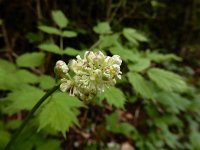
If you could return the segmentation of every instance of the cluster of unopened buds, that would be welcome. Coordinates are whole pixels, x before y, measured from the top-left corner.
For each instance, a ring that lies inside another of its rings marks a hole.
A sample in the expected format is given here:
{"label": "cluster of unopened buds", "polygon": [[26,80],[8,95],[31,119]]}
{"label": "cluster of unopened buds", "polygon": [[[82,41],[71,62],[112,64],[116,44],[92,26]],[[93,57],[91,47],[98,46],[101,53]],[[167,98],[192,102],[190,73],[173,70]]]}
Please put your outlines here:
{"label": "cluster of unopened buds", "polygon": [[57,61],[55,68],[55,72],[58,79],[59,78],[61,82],[60,86],[60,90],[63,92],[69,92],[71,96],[76,96],[83,100],[91,100],[98,92],[102,92],[107,88],[116,84],[116,78],[121,79],[121,77],[122,71],[121,73],[120,68],[122,61],[119,55],[113,55],[112,57],[108,56],[105,56],[101,51],[95,52],[90,51],[86,51],[86,52],[83,59],[78,55],[77,57],[69,62],[68,65],[63,61],[61,60]]}

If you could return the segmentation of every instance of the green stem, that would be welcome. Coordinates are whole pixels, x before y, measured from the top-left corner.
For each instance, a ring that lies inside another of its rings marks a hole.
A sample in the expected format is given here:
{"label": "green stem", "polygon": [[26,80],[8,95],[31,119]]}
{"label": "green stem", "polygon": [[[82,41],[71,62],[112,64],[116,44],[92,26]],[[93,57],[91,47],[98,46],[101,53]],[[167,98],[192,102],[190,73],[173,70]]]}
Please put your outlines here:
{"label": "green stem", "polygon": [[24,120],[20,127],[18,129],[14,134],[11,139],[6,146],[4,150],[9,150],[11,146],[20,134],[24,128],[27,124],[28,122],[31,118],[35,112],[45,100],[59,88],[59,85],[55,86],[44,95],[35,105]]}
{"label": "green stem", "polygon": [[63,37],[61,35],[60,40],[60,48],[63,52]]}
{"label": "green stem", "polygon": [[[60,48],[62,51],[62,53],[64,49],[63,48],[63,36],[61,33],[60,37]],[[62,34],[62,29],[60,29],[60,31]]]}

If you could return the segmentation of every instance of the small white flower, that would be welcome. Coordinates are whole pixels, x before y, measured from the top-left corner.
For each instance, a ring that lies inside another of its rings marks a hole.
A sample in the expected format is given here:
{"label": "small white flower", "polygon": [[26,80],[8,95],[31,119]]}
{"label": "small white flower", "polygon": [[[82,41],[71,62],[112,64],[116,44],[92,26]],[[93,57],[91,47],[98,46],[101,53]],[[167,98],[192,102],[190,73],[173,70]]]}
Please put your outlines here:
{"label": "small white flower", "polygon": [[121,65],[122,61],[119,55],[113,55],[112,57],[114,61],[115,64]]}
{"label": "small white flower", "polygon": [[66,92],[67,91],[71,88],[72,84],[73,83],[69,80],[65,81],[60,84],[60,89],[62,92]]}
{"label": "small white flower", "polygon": [[115,65],[114,63],[113,68],[116,72],[117,73],[121,72],[120,71],[120,66],[116,64]]}
{"label": "small white flower", "polygon": [[62,61],[58,61],[55,65],[60,67],[64,74],[65,72],[67,76],[62,76],[60,88],[63,92],[69,91],[70,95],[74,96],[75,95],[84,100],[88,100],[93,98],[97,93],[98,92],[102,92],[107,88],[116,84],[116,78],[121,79],[121,75],[122,73],[120,70],[120,66],[122,62],[122,61],[120,57],[121,56],[115,55],[111,57],[109,56],[105,56],[101,51],[97,52],[86,51],[86,52],[83,59],[78,55],[76,58],[69,62],[68,66]]}

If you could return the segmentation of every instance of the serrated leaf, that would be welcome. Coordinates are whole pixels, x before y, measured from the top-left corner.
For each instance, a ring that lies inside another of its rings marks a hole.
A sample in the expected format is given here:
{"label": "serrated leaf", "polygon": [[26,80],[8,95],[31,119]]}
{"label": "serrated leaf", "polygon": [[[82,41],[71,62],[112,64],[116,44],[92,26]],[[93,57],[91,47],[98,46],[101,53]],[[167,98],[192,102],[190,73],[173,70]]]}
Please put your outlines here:
{"label": "serrated leaf", "polygon": [[124,28],[123,30],[123,34],[125,38],[137,46],[139,45],[139,42],[147,42],[148,40],[144,35],[135,29],[131,28]]}
{"label": "serrated leaf", "polygon": [[129,80],[133,87],[136,92],[137,93],[144,97],[145,98],[152,98],[153,96],[153,92],[150,87],[148,83],[140,74],[132,72],[130,72],[126,75],[128,76],[128,80]]}
{"label": "serrated leaf", "polygon": [[34,52],[32,53],[25,53],[21,55],[17,58],[16,62],[19,67],[37,67],[41,66],[44,62],[45,54],[41,52]]}
{"label": "serrated leaf", "polygon": [[128,67],[130,71],[140,72],[143,71],[149,67],[151,63],[150,64],[150,60],[142,58],[140,59],[139,60],[134,63],[136,64],[129,64]]}
{"label": "serrated leaf", "polygon": [[165,70],[157,68],[153,68],[149,69],[147,73],[151,80],[155,82],[156,83],[158,87],[167,91],[177,91],[182,92],[186,90],[187,89],[187,85],[186,84],[180,76],[172,72]]}
{"label": "serrated leaf", "polygon": [[51,43],[42,43],[44,44],[40,44],[38,47],[42,50],[57,54],[61,55],[62,53],[61,49],[56,45]]}
{"label": "serrated leaf", "polygon": [[63,52],[63,54],[66,54],[70,56],[74,56],[78,55],[81,51],[79,51],[75,49],[70,47],[66,47]]}
{"label": "serrated leaf", "polygon": [[101,22],[96,25],[98,26],[93,27],[93,29],[96,33],[101,34],[108,34],[112,33],[110,26],[108,22]]}
{"label": "serrated leaf", "polygon": [[6,98],[6,100],[10,101],[12,103],[9,106],[4,109],[4,113],[5,112],[9,114],[13,114],[21,110],[28,110],[32,109],[32,108],[44,94],[45,93],[41,90],[37,88],[33,87],[23,89],[19,90],[12,91],[11,94],[10,92]]}
{"label": "serrated leaf", "polygon": [[21,69],[17,71],[16,70],[15,74],[21,82],[28,83],[38,83],[39,81],[38,75],[37,77],[35,74],[34,74],[26,70],[22,69]]}
{"label": "serrated leaf", "polygon": [[66,30],[62,32],[62,36],[65,37],[72,38],[77,36],[77,33],[73,31],[70,31]]}
{"label": "serrated leaf", "polygon": [[167,92],[163,91],[163,92],[156,93],[156,100],[165,106],[165,107],[169,112],[178,113],[181,111],[185,111],[189,106],[190,105],[190,101],[189,101],[183,97],[182,98],[179,94],[171,92]]}
{"label": "serrated leaf", "polygon": [[109,103],[107,104],[113,105],[118,108],[123,108],[125,103],[126,98],[125,97],[122,91],[117,88],[113,87],[109,87],[109,88],[104,91],[106,92],[101,93],[100,98],[102,99],[100,100],[107,99],[105,100]]}
{"label": "serrated leaf", "polygon": [[60,92],[53,94],[53,95],[49,100],[49,102],[42,108],[40,113],[38,117],[39,121],[39,130],[47,126],[49,126],[55,130],[58,131],[62,132],[64,136],[64,134],[67,130],[68,132],[69,127],[75,124],[77,125],[78,123],[77,117],[78,113],[78,108],[83,106],[83,103],[75,97],[72,97],[70,96],[66,93],[61,93]]}
{"label": "serrated leaf", "polygon": [[56,11],[52,11],[52,17],[55,23],[61,28],[65,28],[67,26],[68,22],[68,20],[63,12],[59,10],[54,10]]}
{"label": "serrated leaf", "polygon": [[61,35],[61,34],[60,30],[54,27],[48,26],[39,26],[38,28],[42,31],[49,34]]}
{"label": "serrated leaf", "polygon": [[55,78],[54,80],[51,76],[45,75],[44,74],[40,76],[39,79],[39,86],[43,89],[48,89],[52,88],[55,84]]}

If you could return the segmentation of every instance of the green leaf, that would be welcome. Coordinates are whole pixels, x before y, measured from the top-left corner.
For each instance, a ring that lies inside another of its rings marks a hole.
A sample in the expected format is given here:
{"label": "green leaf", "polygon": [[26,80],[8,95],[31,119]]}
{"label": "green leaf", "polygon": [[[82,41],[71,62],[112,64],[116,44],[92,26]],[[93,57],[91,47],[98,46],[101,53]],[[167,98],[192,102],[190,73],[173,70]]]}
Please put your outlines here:
{"label": "green leaf", "polygon": [[67,26],[68,22],[68,20],[63,12],[59,10],[54,10],[56,11],[52,11],[52,17],[55,23],[61,28],[65,28]]}
{"label": "green leaf", "polygon": [[101,22],[96,25],[98,26],[93,27],[94,32],[98,33],[99,34],[108,34],[112,33],[110,26],[108,22]]}
{"label": "green leaf", "polygon": [[42,41],[42,37],[41,34],[30,32],[28,32],[25,37],[26,37],[26,40],[27,38],[30,43],[34,43]]}
{"label": "green leaf", "polygon": [[137,42],[146,42],[149,40],[145,37],[147,36],[145,36],[140,32],[135,29],[131,28],[124,28],[123,30],[123,34],[125,38],[137,46],[140,44]]}
{"label": "green leaf", "polygon": [[34,74],[26,70],[22,69],[21,69],[17,71],[16,70],[15,74],[18,78],[19,80],[25,83],[38,83],[39,81],[38,75],[37,77],[35,74]]}
{"label": "green leaf", "polygon": [[14,70],[13,72],[8,72],[9,70],[9,68],[7,69],[0,68],[0,86],[1,84],[0,89],[3,90],[12,90],[17,89],[23,87],[23,85],[20,80],[19,80],[15,74]]}
{"label": "green leaf", "polygon": [[42,50],[57,54],[61,55],[62,53],[61,49],[56,45],[51,43],[42,43],[44,44],[40,44],[38,47]]}
{"label": "green leaf", "polygon": [[167,92],[163,91],[164,92],[160,92],[156,93],[156,100],[165,106],[165,107],[169,112],[178,113],[181,111],[185,111],[189,106],[190,105],[190,101],[189,101],[183,97],[182,98],[179,94],[171,92]]}
{"label": "green leaf", "polygon": [[82,51],[79,51],[75,49],[70,47],[66,47],[63,52],[63,54],[65,54],[71,56],[76,56]]}
{"label": "green leaf", "polygon": [[146,54],[147,58],[152,61],[159,62],[161,62],[171,60],[181,61],[181,58],[173,54],[161,54],[157,52],[153,52],[147,51]]}
{"label": "green leaf", "polygon": [[107,130],[112,132],[115,133],[120,133],[125,135],[129,137],[134,133],[136,133],[136,131],[134,127],[130,124],[125,122],[120,122],[119,119],[118,114],[115,112],[107,116],[106,117],[106,128]]}
{"label": "green leaf", "polygon": [[115,34],[111,35],[104,35],[100,36],[100,42],[99,47],[102,49],[112,46],[113,46],[118,42],[119,34]]}
{"label": "green leaf", "polygon": [[158,87],[167,91],[177,91],[182,92],[186,90],[187,89],[187,85],[186,84],[180,76],[172,72],[157,68],[152,68],[150,69],[149,69],[147,73],[151,80],[155,82],[156,83]]}
{"label": "green leaf", "polygon": [[43,89],[48,89],[52,88],[55,84],[55,79],[50,76],[46,75],[45,76],[44,74],[40,76],[39,79],[39,86]]}
{"label": "green leaf", "polygon": [[[36,149],[34,150],[38,149],[36,148],[41,141],[44,143],[47,141],[42,140],[45,138],[45,134],[37,133],[37,135],[34,127],[33,129],[33,125],[31,126],[32,125],[27,125],[26,128],[25,127],[22,133],[21,131],[20,138],[17,138],[14,144],[12,144],[10,149],[13,150],[31,150]],[[34,124],[33,121],[32,123]]]}
{"label": "green leaf", "polygon": [[32,109],[32,108],[44,94],[45,93],[41,90],[37,88],[33,87],[28,87],[30,88],[25,88],[20,90],[16,90],[8,94],[8,97],[7,95],[6,100],[11,102],[11,104],[7,107],[4,110],[4,112],[9,114],[13,114],[21,110],[28,110]]}
{"label": "green leaf", "polygon": [[140,74],[132,72],[129,72],[128,74],[128,78],[134,89],[135,89],[136,93],[138,93],[145,98],[152,98],[153,96],[153,92],[150,87],[148,83]]}
{"label": "green leaf", "polygon": [[3,150],[8,142],[9,142],[11,136],[10,133],[4,130],[0,130],[0,136],[1,134],[0,139],[0,149],[2,149]]}
{"label": "green leaf", "polygon": [[73,31],[71,31],[65,30],[64,32],[63,30],[62,36],[65,37],[72,38],[77,36],[77,33]]}
{"label": "green leaf", "polygon": [[49,34],[61,35],[61,34],[60,30],[54,27],[48,26],[39,26],[38,28],[42,31]]}
{"label": "green leaf", "polygon": [[195,96],[194,99],[191,103],[189,107],[189,110],[193,112],[195,112],[200,115],[200,110],[199,112],[200,108],[200,94],[196,94],[195,92]]}
{"label": "green leaf", "polygon": [[149,67],[150,67],[151,63],[150,64],[150,60],[142,58],[138,60],[138,62],[137,60],[135,64],[129,64],[128,67],[130,71],[140,72],[143,71]]}
{"label": "green leaf", "polygon": [[16,61],[17,65],[20,67],[37,67],[41,66],[44,62],[45,54],[41,52],[34,52],[32,53],[25,53],[18,57]]}
{"label": "green leaf", "polygon": [[38,146],[37,150],[61,150],[60,143],[61,145],[61,141],[54,139],[49,139],[51,140],[46,140],[41,142]]}
{"label": "green leaf", "polygon": [[199,150],[200,148],[200,133],[198,128],[198,124],[195,122],[196,123],[191,123],[191,121],[189,122],[190,124],[190,129],[191,131],[189,135],[189,139],[191,143],[194,150]]}
{"label": "green leaf", "polygon": [[22,122],[22,120],[17,119],[15,120],[10,120],[6,125],[7,130],[8,129],[14,130],[18,128],[19,128]]}
{"label": "green leaf", "polygon": [[100,98],[102,99],[100,100],[107,99],[105,100],[109,103],[107,104],[113,105],[118,108],[123,108],[124,106],[125,101],[126,99],[122,91],[117,88],[113,87],[109,87],[109,88],[104,91],[106,92],[101,93]]}
{"label": "green leaf", "polygon": [[6,72],[11,72],[16,70],[16,68],[15,64],[8,61],[9,60],[0,59],[0,67],[2,70],[6,70]]}
{"label": "green leaf", "polygon": [[121,60],[128,61],[129,60],[134,62],[138,60],[139,59],[139,55],[138,55],[134,53],[130,50],[126,49],[122,47],[114,46],[116,47],[113,47],[109,49],[112,54],[118,55],[123,59]]}
{"label": "green leaf", "polygon": [[106,129],[113,132],[117,132],[116,128],[119,122],[118,116],[117,112],[113,112],[113,113],[107,116],[106,117]]}
{"label": "green leaf", "polygon": [[50,98],[48,103],[43,106],[45,107],[42,108],[40,113],[38,117],[39,121],[39,130],[47,126],[49,126],[55,130],[57,131],[61,131],[63,135],[64,135],[67,130],[68,132],[69,127],[75,124],[78,125],[78,121],[77,117],[78,113],[78,108],[83,106],[83,103],[75,97],[72,97],[67,94],[68,93],[63,93],[57,92]]}

